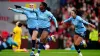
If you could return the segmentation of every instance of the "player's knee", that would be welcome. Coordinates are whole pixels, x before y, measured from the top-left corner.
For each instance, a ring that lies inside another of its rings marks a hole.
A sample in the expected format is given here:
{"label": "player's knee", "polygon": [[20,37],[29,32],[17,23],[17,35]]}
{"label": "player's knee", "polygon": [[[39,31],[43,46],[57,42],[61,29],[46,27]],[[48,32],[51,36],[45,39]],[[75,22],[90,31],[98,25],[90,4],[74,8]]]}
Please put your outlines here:
{"label": "player's knee", "polygon": [[73,44],[77,46],[80,44],[76,42]]}
{"label": "player's knee", "polygon": [[42,36],[39,38],[44,39],[48,36],[45,35],[40,35]]}
{"label": "player's knee", "polygon": [[45,38],[40,38],[41,41],[45,40],[43,39]]}
{"label": "player's knee", "polygon": [[36,40],[38,38],[34,36],[33,38],[32,36],[32,40]]}
{"label": "player's knee", "polygon": [[32,35],[32,40],[36,40],[37,39],[37,35],[32,34],[34,35]]}

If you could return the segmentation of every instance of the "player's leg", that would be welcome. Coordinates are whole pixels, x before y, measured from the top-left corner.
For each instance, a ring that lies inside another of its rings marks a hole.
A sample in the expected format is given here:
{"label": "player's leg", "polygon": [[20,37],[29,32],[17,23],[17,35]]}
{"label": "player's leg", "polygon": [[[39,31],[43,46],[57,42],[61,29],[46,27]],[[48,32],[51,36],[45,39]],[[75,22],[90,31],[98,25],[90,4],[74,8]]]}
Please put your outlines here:
{"label": "player's leg", "polygon": [[36,41],[38,33],[39,32],[34,30],[32,36],[32,50],[33,54],[35,50]]}
{"label": "player's leg", "polygon": [[38,34],[38,30],[33,29],[29,29],[29,32],[32,37],[32,53],[31,51],[30,56],[34,56],[35,47],[36,43],[37,36]]}
{"label": "player's leg", "polygon": [[16,47],[17,46],[12,46],[13,51],[14,51],[15,53],[18,48],[18,46]]}
{"label": "player's leg", "polygon": [[41,35],[40,40],[42,43],[46,43],[45,42],[48,36],[49,32],[47,31],[43,31]]}
{"label": "player's leg", "polygon": [[84,48],[87,47],[86,41],[83,39],[80,45],[82,45]]}
{"label": "player's leg", "polygon": [[[39,28],[39,33],[38,34],[39,40],[37,40],[37,44],[41,43],[40,42],[40,37],[43,31],[47,31],[49,33],[50,32],[50,28]],[[49,36],[46,37],[46,42],[50,42],[51,41],[56,42],[55,36],[53,35]],[[48,35],[48,34],[47,33],[47,35]]]}
{"label": "player's leg", "polygon": [[75,34],[73,39],[74,41],[74,45],[77,39],[78,39],[78,35]]}
{"label": "player's leg", "polygon": [[13,46],[13,50],[16,52],[28,52],[28,50],[24,48],[24,49],[19,48],[21,47],[21,41],[18,42],[18,47]]}
{"label": "player's leg", "polygon": [[83,32],[83,34],[81,34],[81,37],[83,37],[83,39],[80,45],[82,45],[84,48],[87,47],[86,41],[85,40],[86,32]]}
{"label": "player's leg", "polygon": [[19,44],[17,40],[14,40],[14,42],[16,42],[18,46],[14,46],[13,44],[12,48],[14,52],[15,51],[16,53],[16,51],[20,45]]}
{"label": "player's leg", "polygon": [[47,31],[43,31],[41,35],[40,40],[39,49],[45,48],[44,47],[44,46],[46,42],[46,40],[48,36],[49,32]]}
{"label": "player's leg", "polygon": [[[46,37],[47,42],[54,41],[52,42],[56,42],[55,36],[53,35],[49,36],[47,36],[47,39]],[[47,31],[49,35],[50,31],[50,27],[46,28],[45,31]]]}
{"label": "player's leg", "polygon": [[80,43],[82,42],[83,38],[79,36],[78,35],[76,41],[74,38],[74,42],[75,48],[77,51],[79,55],[80,56],[82,56],[82,54],[80,50]]}
{"label": "player's leg", "polygon": [[56,42],[55,36],[53,35],[49,36],[48,35],[47,41],[50,42],[51,41]]}
{"label": "player's leg", "polygon": [[76,42],[78,38],[78,35],[75,34],[73,40],[74,38],[74,44],[75,48],[78,53],[80,52],[80,49],[77,47]]}
{"label": "player's leg", "polygon": [[39,56],[41,49],[45,49],[45,47],[44,47],[47,40],[47,37],[49,33],[48,29],[47,31],[48,28],[44,29],[40,29],[39,31],[43,31],[42,32],[40,36],[40,40],[38,49],[38,53],[34,54],[37,56]]}

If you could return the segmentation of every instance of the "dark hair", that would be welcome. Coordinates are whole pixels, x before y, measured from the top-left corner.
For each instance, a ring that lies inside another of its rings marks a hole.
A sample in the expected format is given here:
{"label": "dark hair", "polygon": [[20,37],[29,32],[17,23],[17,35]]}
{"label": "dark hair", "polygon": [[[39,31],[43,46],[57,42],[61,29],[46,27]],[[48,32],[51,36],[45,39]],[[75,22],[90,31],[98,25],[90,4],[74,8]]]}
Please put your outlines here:
{"label": "dark hair", "polygon": [[10,34],[10,37],[14,36],[12,35],[14,34]]}
{"label": "dark hair", "polygon": [[22,23],[20,23],[19,22],[18,27],[21,27],[22,25]]}
{"label": "dark hair", "polygon": [[71,10],[76,14],[77,14],[77,11],[75,10]]}
{"label": "dark hair", "polygon": [[49,11],[51,11],[51,8],[49,7],[45,8]]}
{"label": "dark hair", "polygon": [[45,2],[41,2],[41,3],[45,8],[46,9],[47,8],[47,4]]}

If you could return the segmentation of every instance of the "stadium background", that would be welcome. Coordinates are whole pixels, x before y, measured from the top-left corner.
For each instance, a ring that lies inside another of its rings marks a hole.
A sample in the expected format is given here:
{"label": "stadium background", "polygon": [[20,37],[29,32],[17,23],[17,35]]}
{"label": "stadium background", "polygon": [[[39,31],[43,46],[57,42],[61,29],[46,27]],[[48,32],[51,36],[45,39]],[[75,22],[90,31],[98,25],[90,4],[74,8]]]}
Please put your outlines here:
{"label": "stadium background", "polygon": [[[82,16],[85,20],[90,22],[96,25],[97,26],[97,30],[100,31],[100,23],[99,25],[100,21],[100,1],[98,0],[0,0],[0,29],[1,33],[3,31],[8,31],[9,33],[12,32],[13,27],[16,26],[11,22],[13,22],[17,19],[16,18],[19,20],[22,20],[23,19],[22,15],[14,13],[10,11],[8,11],[8,8],[9,6],[14,8],[14,5],[18,5],[25,6],[27,4],[32,3],[36,4],[36,6],[38,9],[40,2],[45,1],[48,5],[48,7],[50,7],[53,14],[54,14],[58,21],[59,25],[59,30],[58,34],[56,31],[55,33],[55,28],[53,23],[52,21],[51,31],[52,33],[50,34],[55,34],[56,36],[57,42],[54,43],[54,42],[49,43],[52,50],[53,49],[58,49],[58,48],[62,49],[66,48],[66,49],[71,47],[72,43],[72,40],[71,42],[74,32],[72,31],[74,30],[69,27],[71,25],[67,23],[66,26],[65,24],[66,29],[63,29],[61,24],[59,23],[63,20],[69,17],[69,14],[70,10],[75,9],[77,9],[78,13],[78,15]],[[98,33],[98,37],[93,37],[99,39],[95,41],[96,40],[93,40],[89,39],[89,35],[90,31],[87,31],[86,39],[85,39],[88,45],[85,49],[100,49],[100,40],[99,35]],[[27,38],[25,39],[23,38],[22,47],[30,48],[30,46],[28,40],[30,40],[30,36],[27,40]],[[27,29],[24,26],[23,28],[23,35],[25,35],[25,33],[27,37]],[[27,43],[27,45],[23,44],[23,43]],[[17,15],[18,15],[18,17],[14,17]]]}

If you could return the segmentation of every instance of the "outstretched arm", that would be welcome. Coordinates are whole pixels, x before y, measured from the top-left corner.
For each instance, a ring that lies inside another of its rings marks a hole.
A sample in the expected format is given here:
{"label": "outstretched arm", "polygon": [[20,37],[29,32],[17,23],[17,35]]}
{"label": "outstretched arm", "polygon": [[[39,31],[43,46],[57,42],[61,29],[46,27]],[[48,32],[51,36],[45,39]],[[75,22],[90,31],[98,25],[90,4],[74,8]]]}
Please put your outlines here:
{"label": "outstretched arm", "polygon": [[56,31],[58,32],[58,24],[56,19],[53,15],[51,18],[52,18],[54,22],[56,27]]}
{"label": "outstretched arm", "polygon": [[52,18],[55,24],[56,28],[58,28],[58,24],[56,19],[53,15]]}
{"label": "outstretched arm", "polygon": [[79,16],[79,20],[83,23],[89,25],[87,24],[91,24],[90,23],[86,21],[80,17]]}
{"label": "outstretched arm", "polygon": [[58,28],[58,24],[56,18],[52,15],[54,14],[50,13],[50,18],[54,21],[56,28]]}
{"label": "outstretched arm", "polygon": [[23,13],[24,11],[16,9],[15,9],[8,7],[8,10],[11,10],[18,13]]}
{"label": "outstretched arm", "polygon": [[22,6],[18,5],[14,5],[16,9],[17,8],[21,8],[28,11],[35,11],[33,9]]}
{"label": "outstretched arm", "polygon": [[54,22],[56,27],[56,31],[58,32],[58,24],[56,18],[52,15],[54,14],[50,13],[49,16]]}
{"label": "outstretched arm", "polygon": [[71,17],[67,19],[61,22],[61,23],[65,23],[71,21]]}
{"label": "outstretched arm", "polygon": [[23,9],[29,11],[34,11],[34,9],[29,8],[22,6],[20,7]]}
{"label": "outstretched arm", "polygon": [[86,21],[80,17],[79,17],[81,22],[83,22],[83,23],[88,25],[94,28],[95,28],[95,25],[92,24]]}
{"label": "outstretched arm", "polygon": [[21,8],[28,11],[32,11],[36,12],[36,10],[29,8],[22,6],[18,5],[14,5],[16,9],[17,8]]}

